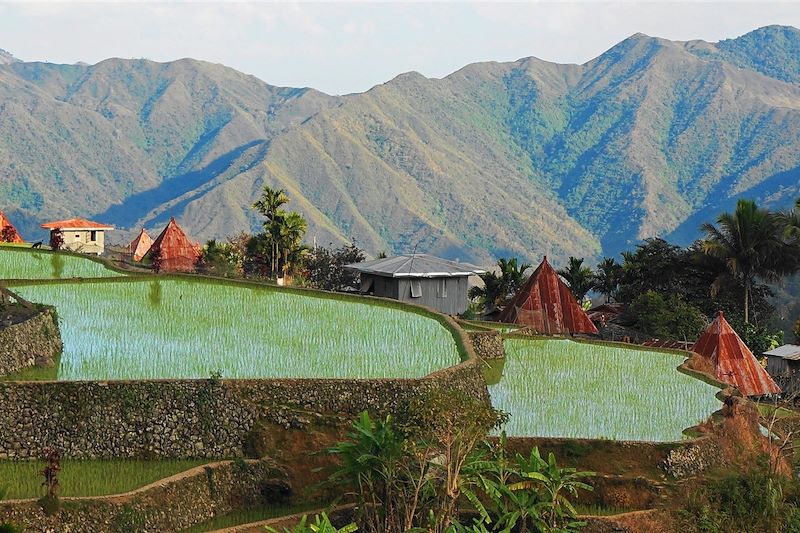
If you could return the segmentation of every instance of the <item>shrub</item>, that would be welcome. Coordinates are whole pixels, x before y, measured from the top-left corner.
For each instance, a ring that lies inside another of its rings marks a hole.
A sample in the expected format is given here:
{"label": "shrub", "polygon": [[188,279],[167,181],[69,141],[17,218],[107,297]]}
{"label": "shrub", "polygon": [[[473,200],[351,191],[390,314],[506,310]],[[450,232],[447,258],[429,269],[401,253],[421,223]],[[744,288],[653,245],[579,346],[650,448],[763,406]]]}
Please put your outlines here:
{"label": "shrub", "polygon": [[309,286],[322,290],[337,291],[357,288],[359,273],[345,269],[344,265],[361,262],[365,260],[364,252],[353,243],[349,243],[338,248],[332,248],[316,247],[309,251],[305,263],[305,270],[303,276]]}
{"label": "shrub", "polygon": [[677,293],[667,298],[653,291],[648,291],[635,299],[630,306],[629,313],[636,321],[637,326],[645,333],[654,337],[671,339],[692,340],[698,338],[706,326],[706,318],[700,310],[686,303]]}

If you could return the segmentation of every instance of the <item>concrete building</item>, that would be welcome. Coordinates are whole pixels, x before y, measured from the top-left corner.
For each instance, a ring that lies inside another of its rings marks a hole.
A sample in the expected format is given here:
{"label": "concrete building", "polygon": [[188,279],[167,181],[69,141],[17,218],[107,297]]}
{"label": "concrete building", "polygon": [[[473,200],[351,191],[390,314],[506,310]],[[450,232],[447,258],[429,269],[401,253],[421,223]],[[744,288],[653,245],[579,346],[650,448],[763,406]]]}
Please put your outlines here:
{"label": "concrete building", "polygon": [[113,226],[78,218],[71,219],[49,222],[41,225],[42,228],[49,230],[52,239],[55,233],[60,232],[63,240],[62,249],[83,253],[100,255],[104,253],[105,239],[105,231],[115,230]]}
{"label": "concrete building", "polygon": [[351,264],[345,267],[360,272],[360,293],[369,294],[427,306],[446,314],[455,315],[463,313],[468,307],[468,277],[486,272],[474,265],[451,261],[424,254],[406,254],[393,257]]}

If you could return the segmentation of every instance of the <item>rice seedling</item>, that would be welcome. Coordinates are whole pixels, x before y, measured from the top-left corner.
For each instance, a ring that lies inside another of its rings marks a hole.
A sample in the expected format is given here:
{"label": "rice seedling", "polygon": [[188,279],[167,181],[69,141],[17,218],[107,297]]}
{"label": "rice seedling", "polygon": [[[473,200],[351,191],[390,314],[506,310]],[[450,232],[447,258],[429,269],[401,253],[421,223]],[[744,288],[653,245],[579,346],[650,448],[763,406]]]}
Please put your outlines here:
{"label": "rice seedling", "polygon": [[56,306],[59,314],[64,346],[58,373],[59,380],[90,380],[176,378],[207,378],[219,372],[223,378],[256,378],[305,377],[344,378],[420,377],[461,361],[452,333],[435,320],[415,313],[359,302],[295,294],[257,286],[248,287],[195,280],[131,280],[97,283],[63,283],[15,287],[16,291],[29,300]]}
{"label": "rice seedling", "polygon": [[505,429],[508,435],[668,442],[682,439],[682,430],[704,420],[722,406],[715,396],[719,389],[675,370],[682,361],[681,356],[641,350],[574,342],[569,340],[536,340],[506,339],[505,344],[507,355],[500,381],[489,386],[493,404],[511,415]]}
{"label": "rice seedling", "polygon": [[103,265],[90,259],[60,253],[42,252],[4,246],[0,246],[0,279],[60,279],[120,276],[123,275],[108,269]]}
{"label": "rice seedling", "polygon": [[[208,460],[81,460],[63,459],[61,463],[61,470],[58,475],[60,486],[59,494],[64,497],[77,496],[98,496],[125,493],[206,463]],[[8,488],[7,499],[40,498],[46,490],[42,485],[42,477],[40,473],[44,465],[38,461],[0,461],[0,483]]]}
{"label": "rice seedling", "polygon": [[326,503],[304,503],[306,504],[285,505],[238,510],[225,514],[219,515],[210,520],[181,531],[181,533],[202,533],[214,531],[230,527],[281,517],[302,513],[309,512],[325,507]]}

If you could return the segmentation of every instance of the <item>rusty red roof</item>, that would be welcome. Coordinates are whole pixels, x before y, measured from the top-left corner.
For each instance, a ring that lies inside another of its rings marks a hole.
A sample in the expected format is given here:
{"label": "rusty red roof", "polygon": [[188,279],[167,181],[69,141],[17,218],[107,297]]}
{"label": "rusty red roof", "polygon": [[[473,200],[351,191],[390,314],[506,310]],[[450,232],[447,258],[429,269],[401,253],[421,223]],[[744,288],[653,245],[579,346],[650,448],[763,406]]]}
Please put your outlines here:
{"label": "rusty red roof", "polygon": [[10,241],[6,242],[17,243],[23,243],[24,241],[19,234],[15,227],[11,223],[1,210],[0,212],[0,242],[2,242],[2,234],[6,228],[11,228],[12,231],[10,235],[11,237]]}
{"label": "rusty red roof", "polygon": [[781,390],[755,358],[750,350],[736,333],[720,312],[718,316],[705,332],[693,346],[692,351],[710,359],[715,369],[717,379],[739,388],[744,396],[763,396],[769,394],[779,394]]}
{"label": "rusty red roof", "polygon": [[145,229],[143,228],[137,237],[129,244],[129,249],[133,257],[133,260],[137,262],[141,261],[142,259],[150,249],[153,243],[152,239]]}
{"label": "rusty red roof", "polygon": [[597,334],[598,330],[578,303],[567,286],[548,262],[546,257],[499,316],[499,321],[529,326],[541,334],[555,334],[574,333]]}
{"label": "rusty red roof", "polygon": [[45,223],[41,225],[42,228],[54,230],[56,229],[67,230],[114,230],[113,226],[88,220],[83,218],[72,218],[69,219]]}
{"label": "rusty red roof", "polygon": [[160,269],[163,271],[189,271],[194,270],[197,259],[199,255],[199,246],[191,241],[177,223],[173,217],[165,228],[153,243],[147,254],[150,258],[155,253],[160,253]]}

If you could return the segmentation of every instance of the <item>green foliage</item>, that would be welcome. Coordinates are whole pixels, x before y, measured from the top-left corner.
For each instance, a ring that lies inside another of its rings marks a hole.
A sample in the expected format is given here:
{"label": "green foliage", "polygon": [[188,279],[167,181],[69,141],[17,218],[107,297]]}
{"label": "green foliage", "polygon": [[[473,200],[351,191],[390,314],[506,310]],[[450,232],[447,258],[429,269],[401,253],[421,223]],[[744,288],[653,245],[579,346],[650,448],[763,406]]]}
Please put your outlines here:
{"label": "green foliage", "polygon": [[247,262],[251,270],[263,276],[276,277],[284,275],[299,265],[305,252],[305,248],[300,245],[308,227],[306,220],[297,212],[288,212],[282,207],[290,201],[284,189],[274,189],[266,185],[261,196],[252,206],[265,218],[263,225],[264,231],[250,240],[255,239],[255,244],[247,246],[248,258]]}
{"label": "green foliage", "polygon": [[647,291],[632,302],[627,313],[636,320],[637,327],[643,332],[656,338],[667,339],[687,340],[691,341],[699,337],[704,330],[707,324],[704,314],[698,309],[686,303],[680,295],[674,294],[667,298],[653,291]]}
{"label": "green foliage", "polygon": [[359,276],[358,272],[343,268],[346,265],[365,261],[365,253],[352,242],[337,248],[316,247],[310,250],[306,259],[304,277],[309,286],[318,289],[332,291],[341,291],[351,289],[357,289]]}
{"label": "green foliage", "polygon": [[685,523],[689,531],[700,533],[725,533],[733,531],[744,533],[780,533],[797,532],[800,524],[798,510],[798,486],[795,480],[770,472],[766,457],[750,467],[748,471],[727,473],[719,477],[710,476],[689,492],[684,513]]}
{"label": "green foliage", "polygon": [[471,287],[468,292],[468,297],[473,300],[477,300],[483,307],[487,313],[493,311],[496,307],[505,305],[509,299],[515,295],[528,278],[524,273],[532,266],[525,263],[519,263],[517,257],[499,259],[497,263],[499,274],[492,271],[479,275],[483,283],[483,287],[477,286]]}
{"label": "green foliage", "polygon": [[794,330],[793,332],[795,336],[795,340],[800,343],[800,318],[798,318],[794,325]]}
{"label": "green foliage", "polygon": [[622,267],[612,258],[605,257],[598,265],[594,273],[594,287],[597,291],[605,296],[607,304],[614,297],[619,286],[622,273]]}
{"label": "green foliage", "polygon": [[[358,531],[358,527],[355,523],[351,523],[339,528],[332,524],[328,515],[324,512],[315,516],[314,523],[308,523],[308,518],[305,514],[298,524],[290,528],[284,528],[282,533],[353,533]],[[271,533],[281,533],[275,529],[265,525],[265,530]]]}
{"label": "green foliage", "polygon": [[573,295],[578,302],[581,302],[589,291],[593,289],[595,284],[595,278],[594,274],[590,268],[583,265],[584,261],[582,258],[569,257],[568,267],[558,270],[558,274],[565,279],[568,284]]}
{"label": "green foliage", "polygon": [[208,241],[202,250],[197,260],[196,269],[199,273],[225,277],[233,277],[241,275],[243,271],[244,257],[241,250],[232,243],[219,243],[213,239]]}
{"label": "green foliage", "polygon": [[741,317],[741,315],[730,317],[726,315],[726,318],[737,333],[756,356],[760,356],[765,352],[776,348],[784,343],[784,332],[770,327],[745,322]]}

